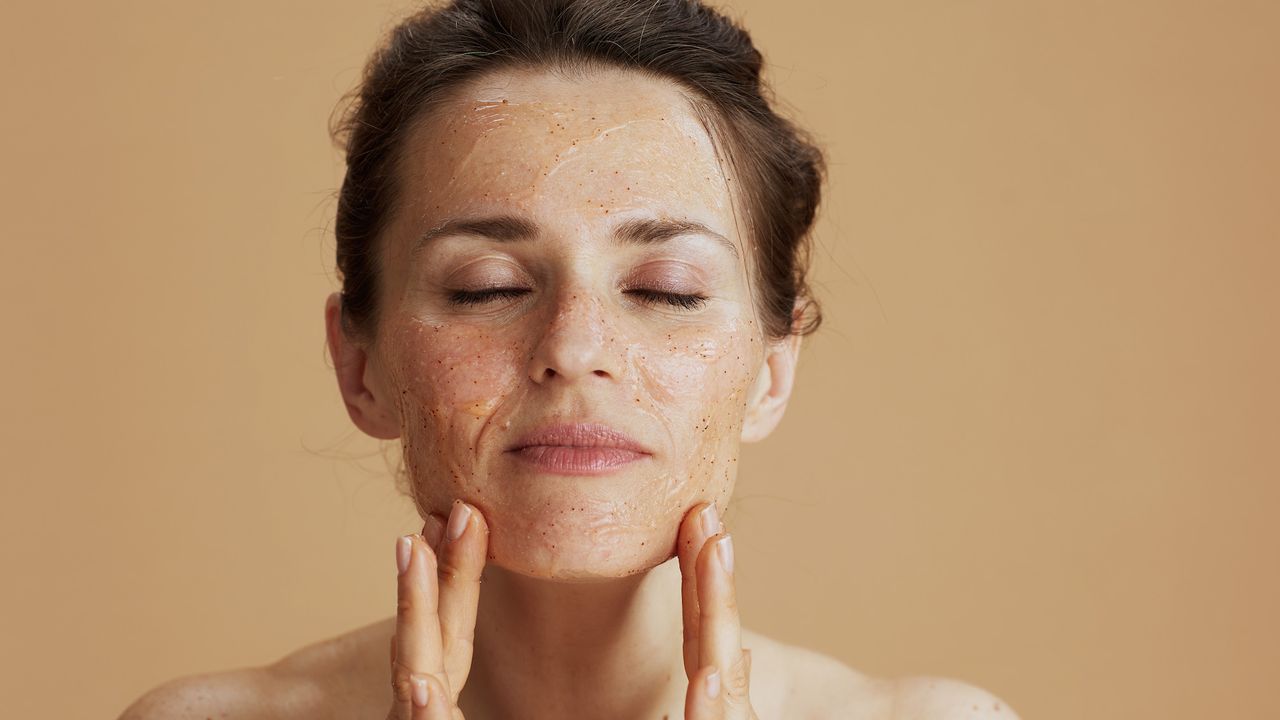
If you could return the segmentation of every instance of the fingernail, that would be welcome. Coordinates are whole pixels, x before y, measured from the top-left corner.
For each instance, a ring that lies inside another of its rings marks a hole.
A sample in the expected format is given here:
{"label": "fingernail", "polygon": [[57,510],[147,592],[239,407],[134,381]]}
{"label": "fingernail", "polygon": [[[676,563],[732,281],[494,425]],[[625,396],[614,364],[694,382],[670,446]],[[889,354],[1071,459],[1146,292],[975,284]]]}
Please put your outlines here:
{"label": "fingernail", "polygon": [[718,542],[717,547],[717,551],[722,565],[727,573],[732,574],[734,562],[734,556],[731,536],[725,535],[723,539]]}
{"label": "fingernail", "polygon": [[402,574],[408,569],[410,561],[412,543],[411,536],[402,536],[397,541],[397,562],[399,573]]}
{"label": "fingernail", "polygon": [[450,541],[456,541],[465,532],[471,513],[470,507],[461,501],[455,501],[454,505],[451,511],[448,523],[448,536]]}
{"label": "fingernail", "polygon": [[716,534],[720,525],[718,515],[714,504],[709,504],[701,513],[701,526],[704,533],[708,537]]}
{"label": "fingernail", "polygon": [[415,705],[419,707],[426,707],[429,700],[429,689],[425,678],[420,676],[411,676],[412,692],[412,698]]}
{"label": "fingernail", "polygon": [[706,679],[706,692],[709,698],[713,699],[717,698],[720,692],[720,677],[718,669],[708,675]]}

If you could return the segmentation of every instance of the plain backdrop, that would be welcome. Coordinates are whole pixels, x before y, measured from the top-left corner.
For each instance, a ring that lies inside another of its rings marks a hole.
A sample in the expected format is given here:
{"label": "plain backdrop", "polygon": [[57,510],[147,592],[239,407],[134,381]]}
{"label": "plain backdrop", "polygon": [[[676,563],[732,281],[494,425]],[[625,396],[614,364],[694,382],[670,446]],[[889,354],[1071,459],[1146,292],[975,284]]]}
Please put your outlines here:
{"label": "plain backdrop", "polygon": [[[740,598],[747,626],[822,651],[872,675],[935,674],[987,687],[1027,718],[1280,718],[1280,561],[1280,321],[1280,3],[1259,1],[738,0],[727,6],[763,48],[783,110],[814,131],[829,153],[831,178],[816,235],[815,280],[828,322],[806,345],[790,414],[772,439],[747,449],[729,523],[738,539]],[[146,689],[175,676],[267,663],[303,645],[394,614],[393,538],[421,527],[389,477],[396,447],[364,438],[346,418],[323,346],[322,301],[335,286],[331,222],[343,165],[326,134],[329,115],[378,41],[410,5],[402,2],[8,2],[0,13],[0,203],[2,360],[0,693],[6,717],[112,718]]]}

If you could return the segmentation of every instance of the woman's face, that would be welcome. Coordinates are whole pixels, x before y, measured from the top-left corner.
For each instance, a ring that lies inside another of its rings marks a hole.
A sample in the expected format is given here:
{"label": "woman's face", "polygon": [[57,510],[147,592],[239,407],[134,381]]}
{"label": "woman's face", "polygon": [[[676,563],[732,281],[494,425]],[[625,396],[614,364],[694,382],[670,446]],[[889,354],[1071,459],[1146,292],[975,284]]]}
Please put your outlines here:
{"label": "woman's face", "polygon": [[[479,507],[489,524],[491,562],[527,575],[580,579],[623,576],[648,569],[672,557],[678,522],[688,509],[704,499],[723,506],[732,492],[744,426],[768,382],[765,341],[749,284],[749,248],[739,230],[735,183],[688,104],[673,85],[618,70],[570,80],[543,73],[494,73],[472,83],[425,119],[407,138],[400,169],[401,204],[383,238],[377,340],[369,351],[365,379],[379,405],[373,410],[402,440],[405,463],[420,512],[447,514],[455,497]],[[634,441],[629,451],[589,433],[529,438],[541,429],[578,424],[605,426]]]}

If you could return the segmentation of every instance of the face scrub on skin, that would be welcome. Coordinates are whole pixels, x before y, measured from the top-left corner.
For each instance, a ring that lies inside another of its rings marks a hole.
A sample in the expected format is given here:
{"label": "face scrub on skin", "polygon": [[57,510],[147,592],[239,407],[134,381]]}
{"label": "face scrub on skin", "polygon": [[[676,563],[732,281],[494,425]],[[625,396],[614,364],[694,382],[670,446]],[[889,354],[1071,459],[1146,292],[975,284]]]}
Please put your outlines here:
{"label": "face scrub on skin", "polygon": [[[648,570],[672,557],[678,522],[687,509],[703,499],[724,505],[732,491],[749,398],[761,375],[765,347],[749,283],[749,249],[738,227],[742,211],[729,189],[734,182],[687,100],[673,84],[618,70],[567,80],[544,72],[502,72],[483,76],[428,112],[407,138],[399,159],[401,203],[384,237],[378,340],[370,359],[383,394],[395,400],[407,472],[420,512],[446,514],[455,497],[476,505],[488,520],[491,562],[526,575],[575,579],[618,577]],[[638,441],[651,453],[596,477],[541,471],[507,450],[520,435],[549,424],[579,422],[606,424]],[[706,226],[644,241],[618,238],[619,228],[641,228],[651,221],[685,221]],[[459,228],[458,221],[515,217],[517,221]]]}

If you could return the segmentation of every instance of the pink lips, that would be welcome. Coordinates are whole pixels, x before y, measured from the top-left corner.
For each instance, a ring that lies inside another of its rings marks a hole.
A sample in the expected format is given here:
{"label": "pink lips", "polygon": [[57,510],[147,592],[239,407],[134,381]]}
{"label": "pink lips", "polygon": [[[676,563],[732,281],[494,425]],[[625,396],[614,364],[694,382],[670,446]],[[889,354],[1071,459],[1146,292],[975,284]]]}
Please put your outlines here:
{"label": "pink lips", "polygon": [[599,475],[651,455],[646,449],[634,440],[606,425],[586,423],[546,426],[522,437],[508,449],[517,457],[545,472],[570,475]]}

